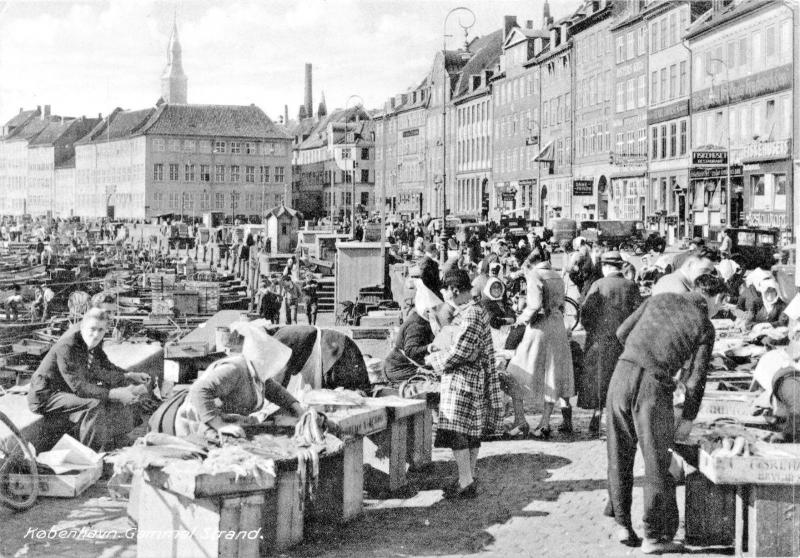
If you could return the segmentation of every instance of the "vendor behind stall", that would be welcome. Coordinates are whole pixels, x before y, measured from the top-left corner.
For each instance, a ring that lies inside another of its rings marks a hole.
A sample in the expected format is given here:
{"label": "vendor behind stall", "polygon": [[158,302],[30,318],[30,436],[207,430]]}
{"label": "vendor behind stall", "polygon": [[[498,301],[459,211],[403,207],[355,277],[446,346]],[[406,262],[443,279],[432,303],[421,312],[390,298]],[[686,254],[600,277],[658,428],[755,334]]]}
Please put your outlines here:
{"label": "vendor behind stall", "polygon": [[788,318],[784,312],[787,304],[781,297],[778,283],[770,273],[760,269],[756,269],[748,275],[744,292],[738,307],[745,312],[740,323],[744,329],[751,329],[755,324],[767,323],[774,327],[784,326],[788,325]]}
{"label": "vendor behind stall", "polygon": [[232,325],[227,356],[213,363],[192,385],[175,418],[175,434],[180,437],[195,434],[207,435],[215,433],[237,437],[245,436],[243,425],[256,423],[259,419],[249,416],[263,409],[266,402],[271,402],[299,417],[304,410],[297,400],[272,378],[284,371],[291,355],[290,349],[268,335],[261,324],[249,322],[238,322]]}
{"label": "vendor behind stall", "polygon": [[796,442],[800,436],[800,367],[795,359],[800,355],[795,341],[786,348],[776,349],[767,353],[761,357],[753,375],[755,381],[765,390],[754,402],[754,407],[768,410],[767,415],[781,427],[781,431],[772,435],[768,441],[776,443],[787,443]]}

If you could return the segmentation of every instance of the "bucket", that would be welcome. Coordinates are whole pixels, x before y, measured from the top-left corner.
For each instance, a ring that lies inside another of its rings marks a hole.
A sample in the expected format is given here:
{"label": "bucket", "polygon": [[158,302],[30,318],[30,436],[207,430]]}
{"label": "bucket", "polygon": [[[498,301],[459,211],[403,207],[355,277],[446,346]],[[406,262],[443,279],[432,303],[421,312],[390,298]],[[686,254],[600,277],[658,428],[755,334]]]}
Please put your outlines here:
{"label": "bucket", "polygon": [[215,332],[215,336],[216,352],[224,352],[227,348],[229,340],[230,334],[230,329],[227,327],[217,327]]}

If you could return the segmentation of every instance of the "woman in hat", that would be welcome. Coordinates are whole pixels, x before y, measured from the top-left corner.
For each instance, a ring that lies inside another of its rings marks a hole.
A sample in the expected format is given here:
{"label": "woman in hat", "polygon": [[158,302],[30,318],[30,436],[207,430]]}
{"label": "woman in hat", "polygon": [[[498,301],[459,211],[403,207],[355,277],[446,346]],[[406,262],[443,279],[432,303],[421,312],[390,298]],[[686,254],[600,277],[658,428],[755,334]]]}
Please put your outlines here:
{"label": "woman in hat", "polygon": [[563,430],[571,431],[571,422],[566,419],[572,415],[568,399],[574,394],[574,382],[571,350],[563,316],[565,286],[560,274],[552,269],[542,250],[533,250],[526,261],[527,306],[516,322],[526,325],[524,337],[508,366],[509,371],[522,385],[527,395],[538,401],[544,400],[544,409],[539,425],[531,434],[535,438],[549,438],[551,434],[550,417],[556,402],[560,400],[563,408],[562,413],[564,417]]}
{"label": "woman in hat", "polygon": [[586,375],[581,379],[578,391],[578,405],[583,408],[590,408],[594,410],[589,429],[591,434],[597,434],[599,430],[602,410],[605,405],[609,382],[623,348],[616,336],[617,329],[638,307],[641,303],[638,285],[623,275],[623,267],[625,263],[618,251],[602,253],[601,262],[603,277],[592,284],[581,307],[581,322],[586,332]]}
{"label": "woman in hat", "polygon": [[296,399],[273,378],[283,372],[291,356],[291,350],[270,336],[259,322],[238,322],[232,325],[227,356],[213,363],[192,385],[183,403],[178,409],[174,427],[175,435],[180,437],[196,434],[205,435],[214,434],[244,437],[243,426],[258,421],[250,415],[264,408],[265,402],[271,402],[299,417],[305,410]]}

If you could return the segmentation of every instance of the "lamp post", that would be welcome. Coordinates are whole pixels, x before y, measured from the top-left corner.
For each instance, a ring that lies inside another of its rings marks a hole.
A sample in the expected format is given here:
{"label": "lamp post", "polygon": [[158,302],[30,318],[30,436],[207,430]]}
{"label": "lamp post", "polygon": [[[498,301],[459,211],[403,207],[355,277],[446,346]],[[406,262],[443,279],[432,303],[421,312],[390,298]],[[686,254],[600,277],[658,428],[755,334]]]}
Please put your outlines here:
{"label": "lamp post", "polygon": [[[731,171],[730,126],[730,89],[729,68],[726,62],[719,58],[711,58],[710,61],[721,64],[725,68],[726,98],[726,128],[727,145],[726,168],[726,227],[732,227],[731,218],[732,213],[731,208],[732,196]],[[713,101],[715,97],[713,85],[714,74],[707,72],[712,78],[711,99]]]}
{"label": "lamp post", "polygon": [[466,35],[471,27],[475,24],[476,18],[475,14],[469,8],[463,7],[457,7],[450,10],[445,16],[443,26],[442,67],[442,168],[442,233],[441,240],[444,245],[444,250],[442,256],[443,261],[446,260],[447,242],[447,228],[446,224],[447,210],[447,138],[446,134],[447,130],[447,107],[448,97],[447,93],[449,88],[448,83],[449,82],[447,70],[446,55],[447,21],[452,14],[458,12],[464,12],[471,16],[471,22],[467,25],[463,24],[459,18],[458,23]]}
{"label": "lamp post", "polygon": [[[355,200],[356,196],[355,179],[355,169],[357,153],[356,150],[356,141],[354,136],[352,157],[350,160],[350,164],[352,172],[351,179],[351,185],[350,189],[351,193],[351,234],[355,240],[356,221],[355,212],[356,205]],[[356,99],[360,101],[356,107],[360,106],[363,107],[364,103],[363,98],[358,95],[351,95],[347,100],[345,104],[345,117],[344,121],[345,127],[344,145],[348,143],[348,110],[350,101]],[[345,174],[345,189],[348,170],[346,161],[343,160],[342,163]]]}

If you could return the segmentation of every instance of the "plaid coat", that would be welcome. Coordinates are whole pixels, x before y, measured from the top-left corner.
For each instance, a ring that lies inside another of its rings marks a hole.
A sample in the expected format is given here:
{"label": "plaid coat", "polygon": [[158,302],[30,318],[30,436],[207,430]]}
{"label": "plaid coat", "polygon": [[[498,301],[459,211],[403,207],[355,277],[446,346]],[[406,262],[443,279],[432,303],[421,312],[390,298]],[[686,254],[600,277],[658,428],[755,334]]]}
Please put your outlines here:
{"label": "plaid coat", "polygon": [[503,403],[503,394],[495,364],[493,346],[488,314],[482,307],[470,303],[455,319],[453,324],[461,328],[453,346],[449,350],[433,353],[429,359],[435,371],[442,375],[438,430],[446,430],[479,439],[483,434],[495,435],[502,427]]}

